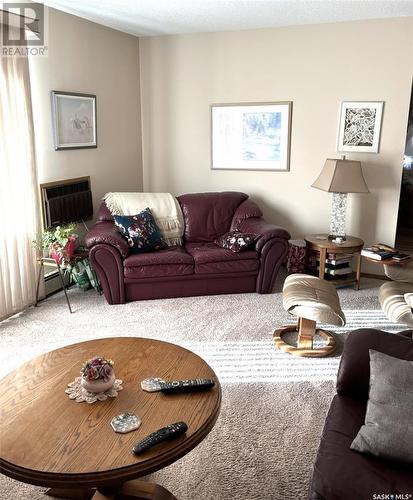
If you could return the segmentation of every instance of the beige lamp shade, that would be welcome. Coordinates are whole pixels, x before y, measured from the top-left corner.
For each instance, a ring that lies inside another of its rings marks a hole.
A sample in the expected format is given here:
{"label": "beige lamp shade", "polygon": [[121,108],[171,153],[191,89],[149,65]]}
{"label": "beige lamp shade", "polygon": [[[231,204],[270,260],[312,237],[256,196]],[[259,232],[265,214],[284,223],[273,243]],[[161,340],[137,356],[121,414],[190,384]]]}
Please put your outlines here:
{"label": "beige lamp shade", "polygon": [[324,191],[338,193],[370,193],[364,178],[361,166],[361,162],[350,160],[342,159],[327,159],[320,174],[312,186],[313,187]]}

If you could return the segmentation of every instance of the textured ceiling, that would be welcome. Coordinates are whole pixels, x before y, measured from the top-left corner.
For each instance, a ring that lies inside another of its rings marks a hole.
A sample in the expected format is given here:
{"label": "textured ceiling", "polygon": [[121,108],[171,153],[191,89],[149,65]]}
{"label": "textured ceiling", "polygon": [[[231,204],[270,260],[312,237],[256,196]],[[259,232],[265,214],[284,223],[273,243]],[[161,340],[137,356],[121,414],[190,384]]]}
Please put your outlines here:
{"label": "textured ceiling", "polygon": [[392,17],[413,16],[413,0],[232,0],[44,0],[45,4],[95,22],[138,36],[146,36],[203,32],[225,31],[335,22]]}

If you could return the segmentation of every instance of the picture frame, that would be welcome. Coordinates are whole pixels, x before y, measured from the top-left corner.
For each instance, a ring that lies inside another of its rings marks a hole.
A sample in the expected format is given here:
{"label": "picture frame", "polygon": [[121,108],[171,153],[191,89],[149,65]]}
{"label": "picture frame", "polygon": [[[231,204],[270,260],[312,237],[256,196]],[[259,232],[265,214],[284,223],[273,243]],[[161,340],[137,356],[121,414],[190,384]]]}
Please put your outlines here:
{"label": "picture frame", "polygon": [[342,152],[359,152],[378,153],[379,148],[384,101],[341,101],[340,106],[337,146],[337,151]]}
{"label": "picture frame", "polygon": [[250,170],[273,171],[289,171],[290,165],[290,155],[292,104],[291,100],[280,102],[211,104],[211,170]]}
{"label": "picture frame", "polygon": [[55,150],[81,149],[97,147],[97,101],[96,95],[90,94],[51,90],[51,97],[52,120],[53,134],[53,142]]}

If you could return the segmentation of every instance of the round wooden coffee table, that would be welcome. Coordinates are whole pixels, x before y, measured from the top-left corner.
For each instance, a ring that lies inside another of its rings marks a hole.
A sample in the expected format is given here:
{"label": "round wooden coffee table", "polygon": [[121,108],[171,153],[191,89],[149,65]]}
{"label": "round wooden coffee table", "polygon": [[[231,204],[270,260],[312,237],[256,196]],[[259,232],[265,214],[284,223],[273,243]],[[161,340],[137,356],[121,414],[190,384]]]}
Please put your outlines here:
{"label": "round wooden coffee table", "polygon": [[[50,494],[78,498],[90,498],[93,494],[95,499],[114,498],[119,492],[140,498],[174,498],[170,492],[155,484],[132,480],[162,468],[176,461],[198,445],[213,427],[218,417],[221,400],[221,388],[215,373],[199,356],[177,345],[150,339],[121,337],[94,340],[67,346],[44,354],[19,367],[1,380],[2,393],[0,397],[0,472],[22,482],[50,488]],[[116,377],[123,380],[123,389],[116,397],[90,404],[71,401],[65,393],[66,386],[77,377],[84,361],[96,355],[108,357],[114,360]],[[204,392],[168,395],[144,392],[140,386],[141,380],[153,376],[169,379],[212,378],[216,384],[211,390]],[[151,432],[182,419],[188,424],[188,431],[175,439],[158,445],[138,457],[132,453],[133,445]],[[115,433],[110,426],[111,418],[125,411],[136,413],[142,420],[141,428],[126,434]]]}

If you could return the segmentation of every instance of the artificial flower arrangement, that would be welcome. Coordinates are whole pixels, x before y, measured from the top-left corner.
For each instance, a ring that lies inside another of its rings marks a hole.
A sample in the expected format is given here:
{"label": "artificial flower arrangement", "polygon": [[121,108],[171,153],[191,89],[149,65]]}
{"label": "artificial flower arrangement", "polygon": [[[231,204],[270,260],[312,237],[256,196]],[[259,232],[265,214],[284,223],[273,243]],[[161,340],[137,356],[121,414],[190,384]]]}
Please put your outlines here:
{"label": "artificial flower arrangement", "polygon": [[98,356],[87,361],[83,366],[81,370],[81,376],[89,381],[101,380],[108,381],[112,376],[114,372],[113,368],[114,364],[113,360]]}
{"label": "artificial flower arrangement", "polygon": [[113,367],[115,363],[110,359],[108,359],[101,356],[97,356],[88,360],[83,366],[80,373],[81,375],[81,386],[87,391],[94,393],[104,392],[112,388],[115,381],[115,376]]}

